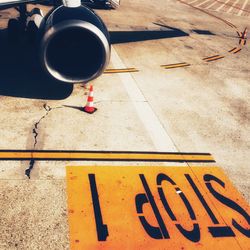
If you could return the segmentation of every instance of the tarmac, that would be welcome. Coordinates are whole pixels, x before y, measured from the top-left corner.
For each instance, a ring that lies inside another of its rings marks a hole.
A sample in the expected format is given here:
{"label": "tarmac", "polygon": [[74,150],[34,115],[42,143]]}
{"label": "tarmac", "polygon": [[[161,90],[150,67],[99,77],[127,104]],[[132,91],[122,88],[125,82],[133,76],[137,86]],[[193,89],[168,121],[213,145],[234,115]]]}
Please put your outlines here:
{"label": "tarmac", "polygon": [[[243,31],[249,24],[249,3],[243,0],[237,1],[238,12],[229,11],[233,3],[226,9],[226,5],[200,9],[202,2],[170,0],[151,1],[147,0],[121,0],[121,6],[115,10],[95,10],[102,18],[111,32],[112,50],[109,69],[134,68],[139,72],[123,73],[106,73],[92,82],[94,89],[94,103],[97,110],[92,116],[80,110],[86,103],[89,85],[77,84],[73,86],[59,83],[40,75],[31,56],[34,51],[27,54],[29,46],[24,44],[13,48],[3,40],[0,43],[0,111],[1,150],[70,150],[176,152],[204,152],[212,154],[216,161],[216,165],[222,169],[249,204],[250,198],[250,168],[248,160],[250,141],[250,101],[249,97],[250,93],[250,49],[248,39],[246,45],[240,45],[236,31]],[[0,249],[69,249],[69,234],[65,166],[138,165],[140,163],[82,161],[74,162],[69,160],[65,161],[18,161],[0,161],[0,218],[1,224]],[[9,17],[16,15],[15,9],[0,11],[0,28],[5,29]],[[144,165],[172,165],[169,163],[144,163]],[[50,7],[42,7],[44,11],[48,11]]]}

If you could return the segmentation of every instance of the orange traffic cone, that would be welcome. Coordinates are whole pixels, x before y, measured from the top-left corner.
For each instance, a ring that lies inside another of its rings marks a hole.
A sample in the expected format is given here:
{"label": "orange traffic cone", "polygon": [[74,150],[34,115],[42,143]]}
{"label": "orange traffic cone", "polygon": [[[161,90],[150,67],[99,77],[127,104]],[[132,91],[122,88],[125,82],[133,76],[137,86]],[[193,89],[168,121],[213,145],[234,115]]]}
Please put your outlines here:
{"label": "orange traffic cone", "polygon": [[83,109],[83,111],[89,114],[92,114],[98,109],[94,107],[93,100],[94,99],[93,96],[93,85],[91,85],[90,88],[88,97],[86,106]]}

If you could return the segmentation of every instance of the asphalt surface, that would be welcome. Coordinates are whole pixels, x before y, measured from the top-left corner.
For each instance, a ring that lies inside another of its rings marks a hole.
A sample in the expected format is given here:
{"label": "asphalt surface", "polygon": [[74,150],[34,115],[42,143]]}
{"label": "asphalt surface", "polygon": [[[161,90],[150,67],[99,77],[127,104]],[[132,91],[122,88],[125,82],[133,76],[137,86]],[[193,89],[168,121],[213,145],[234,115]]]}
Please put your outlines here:
{"label": "asphalt surface", "polygon": [[[96,10],[112,33],[112,53],[109,68],[136,68],[140,71],[134,73],[104,74],[93,82],[95,107],[99,110],[91,116],[79,110],[86,102],[88,91],[82,84],[72,86],[61,84],[43,76],[37,71],[36,62],[32,56],[35,50],[30,52],[28,44],[10,45],[4,39],[5,35],[4,30],[0,31],[1,40],[0,53],[1,57],[0,68],[0,128],[1,134],[0,149],[45,150],[110,150],[188,152],[207,152],[212,154],[216,160],[216,164],[222,168],[248,202],[250,201],[250,171],[248,159],[250,142],[249,117],[250,50],[248,40],[245,46],[240,46],[236,31],[243,31],[249,24],[249,14],[242,15],[249,12],[249,5],[241,0],[237,2],[238,12],[225,10],[225,6],[218,5],[215,10],[204,7],[201,11],[184,2],[173,0],[146,1],[138,0],[127,0],[116,10]],[[111,163],[35,161],[30,170],[30,179],[26,176],[30,165],[30,161],[0,161],[0,218],[1,224],[0,249],[69,249],[69,235],[67,217],[65,165],[103,165]],[[17,15],[14,10],[5,10],[0,12],[0,27],[5,28],[9,17]],[[181,68],[164,68],[159,66],[185,63],[189,65]],[[203,59],[217,55],[224,56],[217,60],[208,62]],[[227,51],[238,47],[242,49],[235,54]],[[50,8],[42,7],[45,11]],[[136,35],[130,31],[137,31]]]}

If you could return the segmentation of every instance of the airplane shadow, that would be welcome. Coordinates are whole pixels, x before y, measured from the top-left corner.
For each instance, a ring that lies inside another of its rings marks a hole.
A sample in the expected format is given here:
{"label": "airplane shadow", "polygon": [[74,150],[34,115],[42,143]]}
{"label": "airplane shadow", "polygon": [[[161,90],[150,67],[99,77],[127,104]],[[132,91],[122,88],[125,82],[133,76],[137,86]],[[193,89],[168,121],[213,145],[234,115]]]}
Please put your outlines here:
{"label": "airplane shadow", "polygon": [[142,41],[153,40],[170,38],[188,36],[190,35],[179,29],[164,25],[158,24],[159,23],[155,23],[153,24],[169,29],[167,30],[153,30],[133,31],[110,31],[110,39],[112,44],[126,43],[131,42],[137,42]]}
{"label": "airplane shadow", "polygon": [[57,100],[64,99],[72,93],[73,89],[73,85],[56,81],[49,76],[41,69],[37,53],[36,46],[24,40],[16,43],[9,43],[7,37],[7,30],[0,30],[0,95],[6,96],[26,98],[37,99]]}
{"label": "airplane shadow", "polygon": [[[27,41],[26,37],[22,37],[20,42],[12,43],[8,43],[7,34],[7,30],[0,30],[0,95],[7,96],[37,99],[58,100],[67,98],[73,92],[73,84],[63,83],[54,79],[45,73],[41,68],[38,56],[38,50],[34,44]],[[134,42],[167,38],[186,36],[190,35],[181,30],[171,27],[159,24],[158,25],[168,29],[166,30],[156,30],[134,31],[110,31],[111,44]]]}

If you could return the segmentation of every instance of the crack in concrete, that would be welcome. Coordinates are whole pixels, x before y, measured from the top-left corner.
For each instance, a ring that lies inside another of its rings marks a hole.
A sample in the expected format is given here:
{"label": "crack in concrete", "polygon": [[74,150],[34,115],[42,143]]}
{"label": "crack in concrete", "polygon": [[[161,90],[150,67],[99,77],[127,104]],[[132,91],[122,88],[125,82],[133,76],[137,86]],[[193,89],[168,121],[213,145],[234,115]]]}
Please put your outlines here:
{"label": "crack in concrete", "polygon": [[38,132],[38,127],[40,123],[49,113],[52,109],[52,108],[45,103],[43,106],[43,107],[46,111],[46,114],[40,118],[38,122],[35,123],[34,127],[32,133],[33,131],[34,137],[34,144],[33,149],[35,149],[36,145],[38,141],[37,142]]}
{"label": "crack in concrete", "polygon": [[[38,133],[39,126],[42,120],[46,118],[47,115],[48,117],[49,112],[53,110],[53,109],[64,108],[62,107],[58,107],[52,108],[48,105],[45,103],[43,106],[46,112],[45,115],[44,115],[35,123],[32,131],[34,140],[33,150],[35,150],[36,146],[38,142],[38,138],[39,132]],[[32,169],[33,169],[35,164],[35,160],[33,159],[31,159],[29,165],[29,167],[25,170],[25,174],[30,180],[30,176]]]}
{"label": "crack in concrete", "polygon": [[30,174],[34,166],[35,162],[34,158],[33,160],[32,158],[29,164],[29,167],[25,170],[25,174],[30,180]]}

